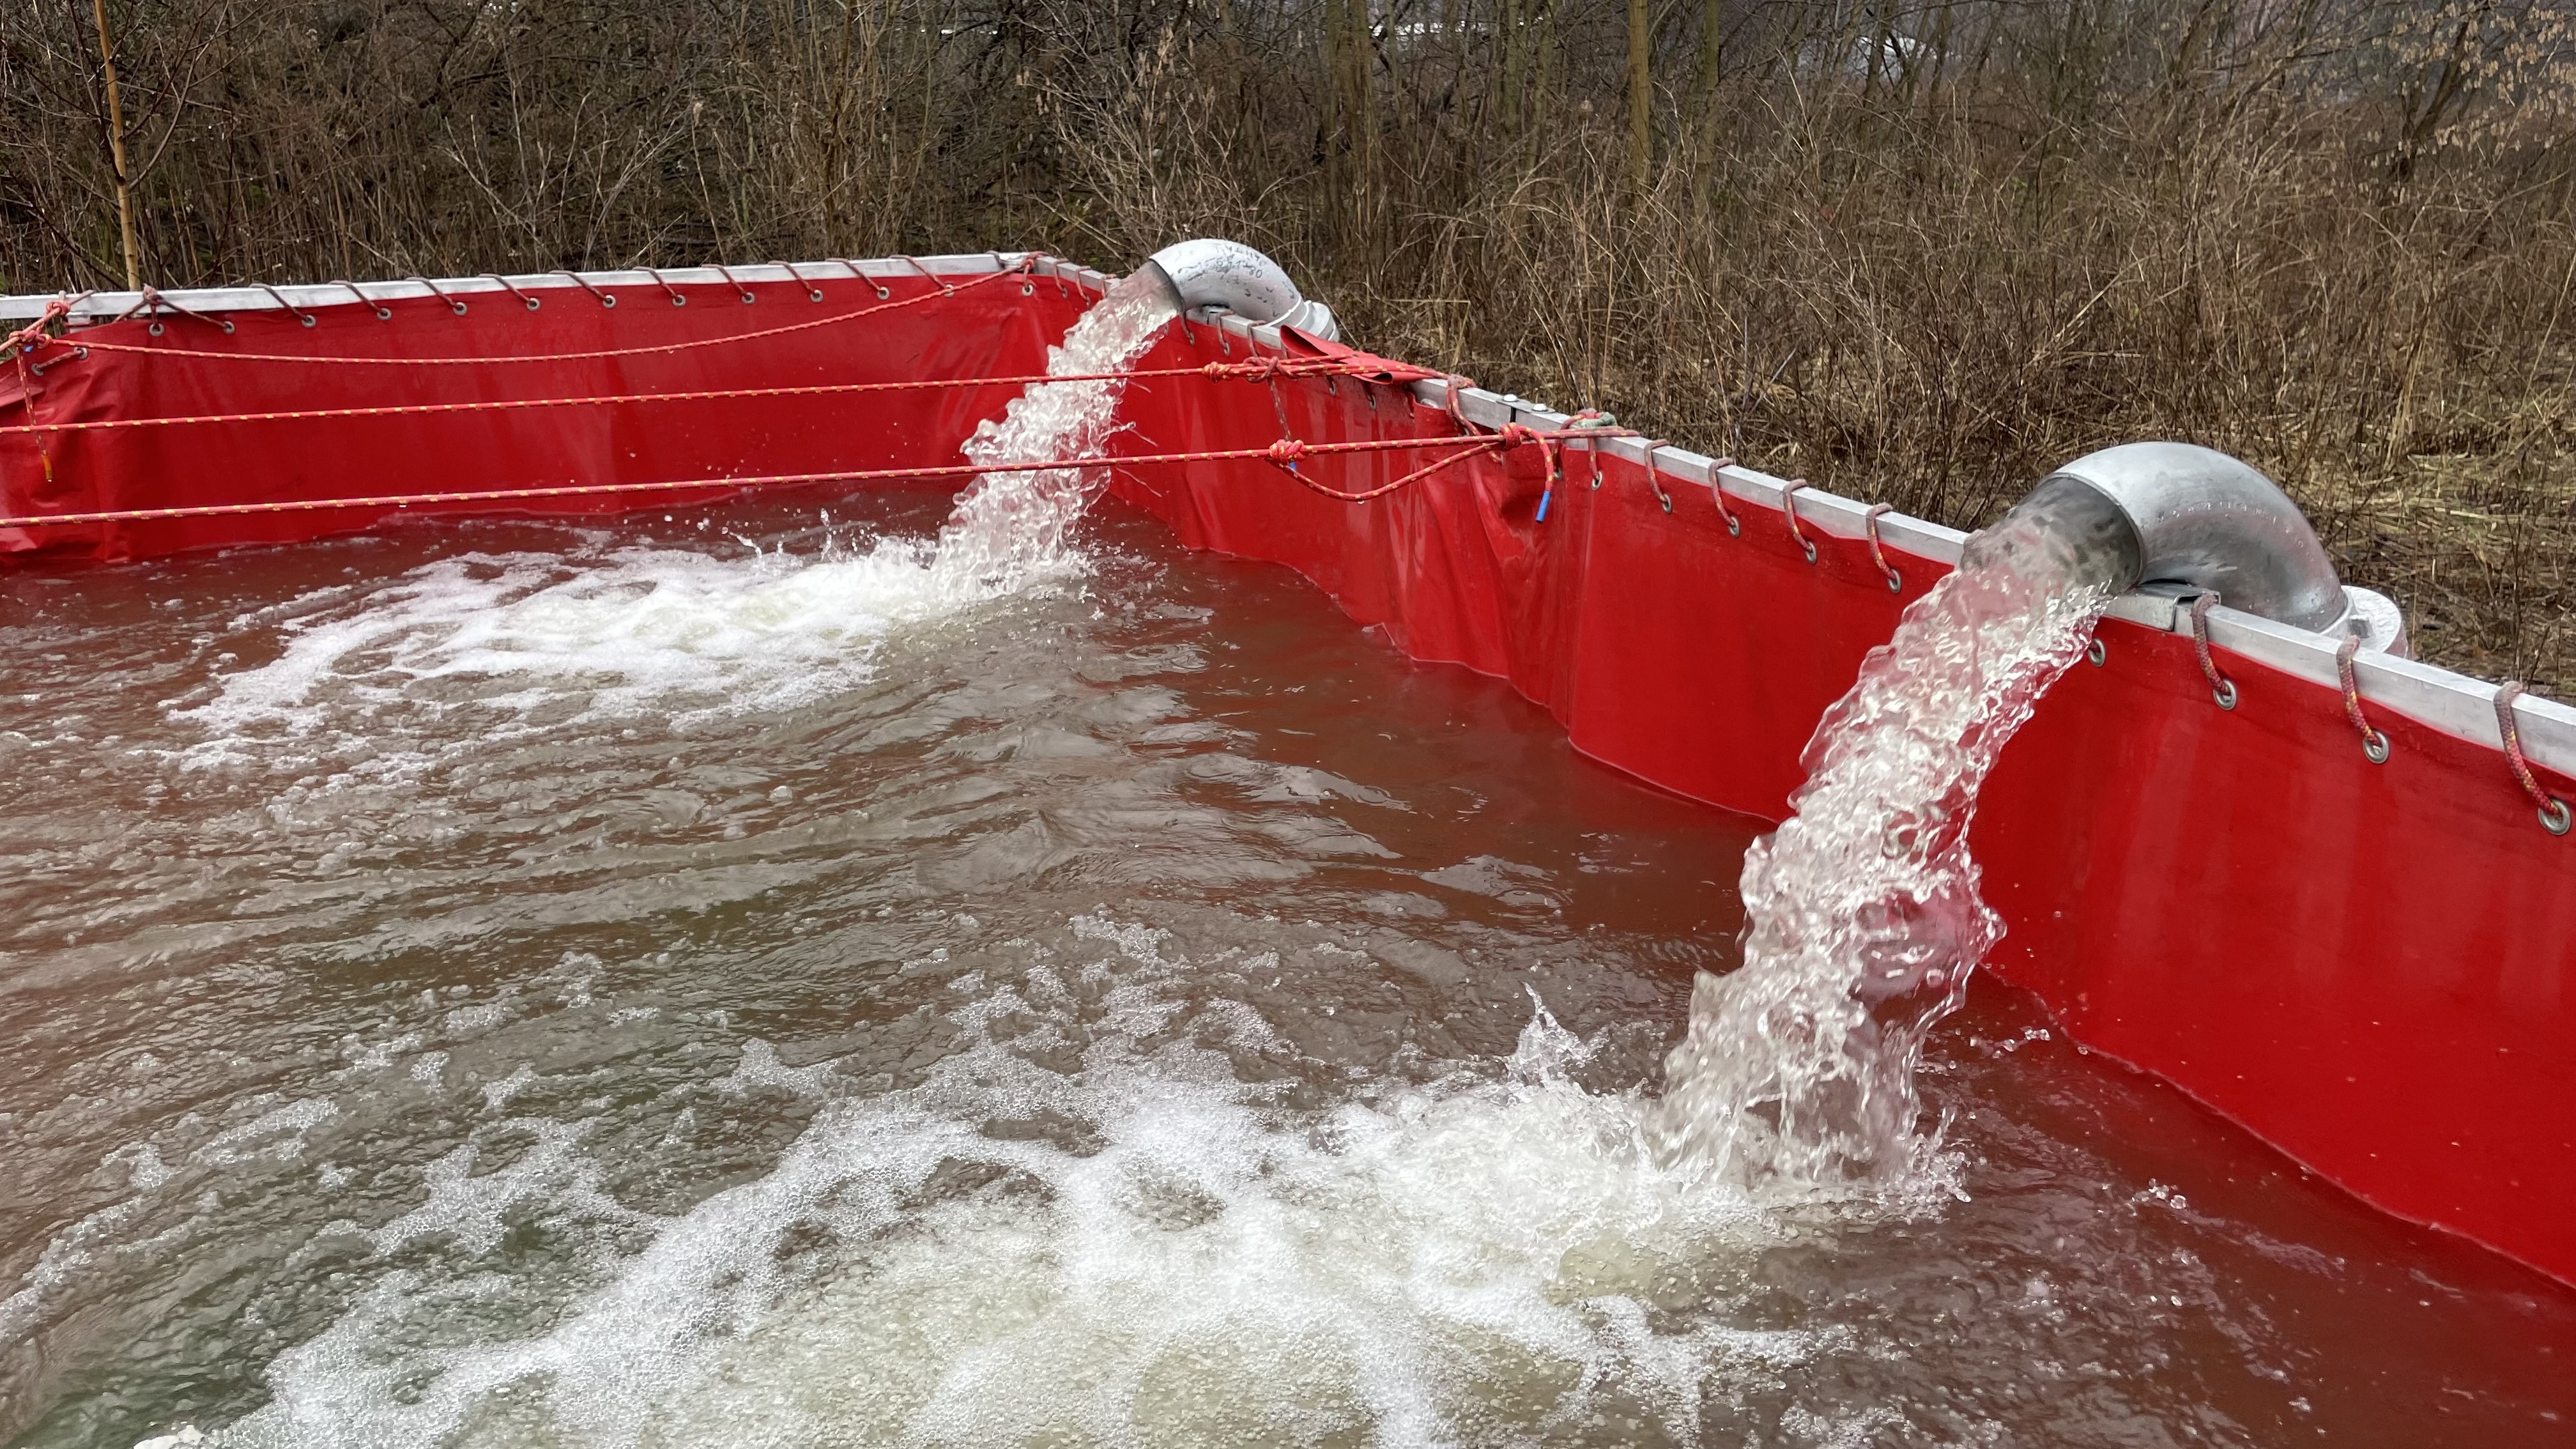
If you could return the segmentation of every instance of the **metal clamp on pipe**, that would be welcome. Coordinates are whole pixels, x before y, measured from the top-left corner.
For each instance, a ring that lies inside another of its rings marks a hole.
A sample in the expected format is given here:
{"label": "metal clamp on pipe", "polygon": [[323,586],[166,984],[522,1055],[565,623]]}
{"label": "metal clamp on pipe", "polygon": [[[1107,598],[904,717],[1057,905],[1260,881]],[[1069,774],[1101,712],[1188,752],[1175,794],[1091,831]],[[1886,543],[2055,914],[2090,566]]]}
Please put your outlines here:
{"label": "metal clamp on pipe", "polygon": [[1282,268],[1261,252],[1239,243],[1220,239],[1200,239],[1180,242],[1155,253],[1147,262],[1169,282],[1185,313],[1219,310],[1231,311],[1254,323],[1289,327],[1329,341],[1341,340],[1336,319],[1325,304],[1304,298]]}
{"label": "metal clamp on pipe", "polygon": [[[2030,524],[2076,564],[2076,577],[2098,580],[2117,590],[2214,593],[2225,606],[2306,630],[2361,636],[2367,649],[2406,654],[2402,615],[2393,601],[2371,591],[2343,586],[2311,526],[2286,494],[2261,472],[2222,452],[2177,442],[2142,442],[2106,448],[2065,465],[2041,480],[2004,520]],[[2006,532],[2002,523],[1988,537]]]}

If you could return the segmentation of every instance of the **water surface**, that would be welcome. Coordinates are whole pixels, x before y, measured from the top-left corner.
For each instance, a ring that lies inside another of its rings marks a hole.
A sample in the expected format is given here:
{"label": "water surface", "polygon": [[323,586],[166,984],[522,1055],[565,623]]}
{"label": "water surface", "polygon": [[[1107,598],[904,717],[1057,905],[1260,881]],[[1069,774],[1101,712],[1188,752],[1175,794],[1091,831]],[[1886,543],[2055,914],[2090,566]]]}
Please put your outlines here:
{"label": "water surface", "polygon": [[188,1423],[237,1445],[860,1444],[2548,1445],[2576,1439],[2576,1306],[2561,1289],[2360,1209],[2166,1091],[2068,1048],[2026,999],[1986,976],[1930,1038],[1922,1090],[1952,1125],[1935,1168],[1882,1197],[1786,1208],[1660,1165],[1639,1139],[1698,969],[1732,967],[1742,854],[1761,826],[1674,800],[1572,755],[1552,722],[1497,682],[1406,662],[1284,571],[1182,553],[1152,523],[1111,508],[1056,565],[981,597],[923,584],[944,497],[881,492],[833,510],[756,503],[584,529],[493,521],[0,584],[0,760],[18,786],[0,834],[0,1439],[122,1447]]}

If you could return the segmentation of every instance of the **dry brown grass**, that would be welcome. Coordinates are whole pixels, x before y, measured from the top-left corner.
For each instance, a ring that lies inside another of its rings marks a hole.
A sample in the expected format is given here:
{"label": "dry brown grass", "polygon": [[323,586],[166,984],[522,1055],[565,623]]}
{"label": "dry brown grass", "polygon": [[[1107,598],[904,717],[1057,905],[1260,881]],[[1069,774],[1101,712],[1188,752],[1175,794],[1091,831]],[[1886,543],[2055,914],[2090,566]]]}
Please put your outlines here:
{"label": "dry brown grass", "polygon": [[[2349,578],[2400,598],[2427,658],[2576,693],[2570,586],[2576,255],[2567,0],[1693,0],[1650,8],[1653,151],[1636,172],[1622,0],[714,0],[545,0],[500,10],[467,0],[130,0],[114,5],[148,279],[177,283],[1051,244],[1114,269],[1182,234],[1226,233],[1275,251],[1371,345],[1564,405],[1603,405],[1666,436],[1967,527],[1989,518],[2051,465],[2110,442],[2160,435],[2212,443],[2265,467],[2307,507]],[[121,273],[94,55],[68,6],[0,10],[0,77],[25,123],[0,129],[0,283],[17,290],[113,283]]]}

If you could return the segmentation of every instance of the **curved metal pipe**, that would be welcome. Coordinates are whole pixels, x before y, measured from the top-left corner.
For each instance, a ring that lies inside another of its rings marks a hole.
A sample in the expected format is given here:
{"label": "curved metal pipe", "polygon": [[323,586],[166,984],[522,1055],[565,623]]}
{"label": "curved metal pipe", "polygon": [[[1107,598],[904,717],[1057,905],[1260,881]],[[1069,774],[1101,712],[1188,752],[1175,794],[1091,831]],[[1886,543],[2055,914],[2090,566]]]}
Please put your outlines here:
{"label": "curved metal pipe", "polygon": [[1330,341],[1339,341],[1338,324],[1325,304],[1305,299],[1280,266],[1258,250],[1229,240],[1208,238],[1180,242],[1155,253],[1147,262],[1170,284],[1184,310],[1218,306],[1256,323],[1286,325]]}
{"label": "curved metal pipe", "polygon": [[2216,593],[2227,606],[2302,628],[2327,632],[2346,625],[2356,610],[2317,537],[2297,507],[2268,477],[2229,455],[2181,442],[2142,442],[2104,449],[2065,465],[2043,479],[2004,520],[2027,524],[2048,540],[2048,547],[2073,554],[2080,575],[2122,590],[2158,583],[2181,584]]}

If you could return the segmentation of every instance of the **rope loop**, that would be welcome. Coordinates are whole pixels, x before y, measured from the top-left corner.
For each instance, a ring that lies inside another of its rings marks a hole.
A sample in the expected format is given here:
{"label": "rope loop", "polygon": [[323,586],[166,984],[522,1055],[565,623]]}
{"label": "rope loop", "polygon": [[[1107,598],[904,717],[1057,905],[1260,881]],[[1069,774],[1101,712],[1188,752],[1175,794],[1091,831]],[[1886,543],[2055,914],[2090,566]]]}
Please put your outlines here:
{"label": "rope loop", "polygon": [[435,296],[446,303],[453,314],[463,316],[468,310],[468,304],[461,299],[450,296],[443,291],[436,282],[424,277],[415,276],[406,279],[424,285]]}
{"label": "rope loop", "polygon": [[[73,362],[84,361],[89,357],[89,348],[84,345],[74,345],[69,353],[42,362],[28,361],[21,357],[22,366],[31,376],[40,377],[50,368],[67,361]],[[19,430],[13,428],[0,431],[14,432]]]}
{"label": "rope loop", "polygon": [[153,336],[163,335],[164,328],[156,315],[165,308],[172,312],[218,328],[228,335],[236,332],[235,324],[228,318],[211,317],[170,301],[153,288],[146,287],[141,290],[139,300],[116,320],[123,320],[148,307],[152,310],[153,319],[146,330]]}
{"label": "rope loop", "polygon": [[2528,762],[2521,744],[2514,703],[2525,690],[2518,680],[2500,686],[2494,698],[2494,705],[2503,743],[2514,778],[2535,805],[2541,825],[2552,835],[2565,836],[2576,819],[2565,800],[2550,795],[2541,788]]}
{"label": "rope loop", "polygon": [[1805,479],[1794,479],[1781,486],[1781,504],[1790,534],[1800,547],[1807,562],[1811,565],[1818,563],[1819,552],[1815,543],[1802,532],[1793,497],[1797,491],[1807,486]]}
{"label": "rope loop", "polygon": [[678,307],[687,305],[687,297],[666,280],[658,268],[643,268],[657,285],[661,286],[670,299],[671,305]]}
{"label": "rope loop", "polygon": [[1310,446],[1302,440],[1291,438],[1282,438],[1269,445],[1266,455],[1268,461],[1294,473],[1298,462],[1307,455]]}
{"label": "rope loop", "polygon": [[379,321],[391,321],[392,312],[379,301],[370,297],[355,284],[347,281],[334,279],[326,285],[349,289],[358,301],[371,307]]}
{"label": "rope loop", "polygon": [[54,323],[68,319],[74,299],[58,297],[49,301],[36,319],[0,341],[0,345],[21,358],[57,340],[48,330]]}
{"label": "rope loop", "polygon": [[578,273],[565,269],[555,269],[552,274],[567,277],[599,301],[603,308],[614,308],[617,304],[616,297],[591,283],[587,278]]}
{"label": "rope loop", "polygon": [[1651,439],[1644,442],[1644,459],[1645,475],[1650,489],[1665,514],[1670,516],[1674,510],[1674,504],[1670,495],[1660,484],[1656,459],[1657,450],[1669,446],[1668,440]]}
{"label": "rope loop", "polygon": [[719,264],[712,267],[737,291],[740,302],[748,306],[756,302],[756,296],[752,291],[733,276],[727,267]]}
{"label": "rope loop", "polygon": [[1736,460],[1730,456],[1713,461],[1710,471],[1710,486],[1715,506],[1731,537],[1741,537],[1742,521],[1728,506],[1722,476],[1724,470],[1736,466]]}
{"label": "rope loop", "polygon": [[317,325],[318,319],[313,313],[301,311],[288,302],[276,288],[264,282],[251,284],[265,292],[276,302],[279,307],[297,319],[303,327],[310,328]]}
{"label": "rope loop", "polygon": [[819,303],[825,300],[824,294],[816,284],[802,275],[792,263],[781,261],[774,261],[771,265],[779,267],[788,272],[791,277],[804,288],[810,302]]}
{"label": "rope loop", "polygon": [[2346,636],[2337,651],[2337,667],[2343,701],[2347,716],[2360,735],[2364,755],[2372,764],[2384,764],[2390,756],[2391,746],[2387,736],[2370,725],[2363,711],[2355,661],[2362,644],[2360,634],[2353,633]]}
{"label": "rope loop", "polygon": [[897,259],[909,265],[939,288],[943,296],[954,296],[956,288],[939,274],[933,273],[914,256],[907,254]]}
{"label": "rope loop", "polygon": [[1892,505],[1883,503],[1871,506],[1864,515],[1865,536],[1873,560],[1884,577],[1890,592],[1901,592],[1903,585],[1902,577],[1898,570],[1888,562],[1882,544],[1878,523],[1880,517],[1892,511]]}
{"label": "rope loop", "polygon": [[2219,601],[2218,593],[2206,590],[2193,601],[2190,613],[2196,655],[2201,669],[2210,685],[2214,701],[2223,710],[2235,710],[2239,696],[2236,684],[2216,667],[2210,648],[2207,619],[2209,612]]}
{"label": "rope loop", "polygon": [[867,276],[857,262],[842,258],[829,258],[828,261],[842,266],[849,271],[854,279],[870,282],[877,297],[881,300],[889,299],[892,295],[889,287]]}
{"label": "rope loop", "polygon": [[491,280],[522,302],[527,311],[535,311],[540,309],[541,303],[539,299],[523,292],[506,278],[497,273],[478,274],[484,279]]}
{"label": "rope loop", "polygon": [[1451,373],[1444,376],[1447,410],[1463,424],[1465,420],[1461,407],[1459,394],[1462,388],[1475,388],[1474,380],[1461,374]]}

